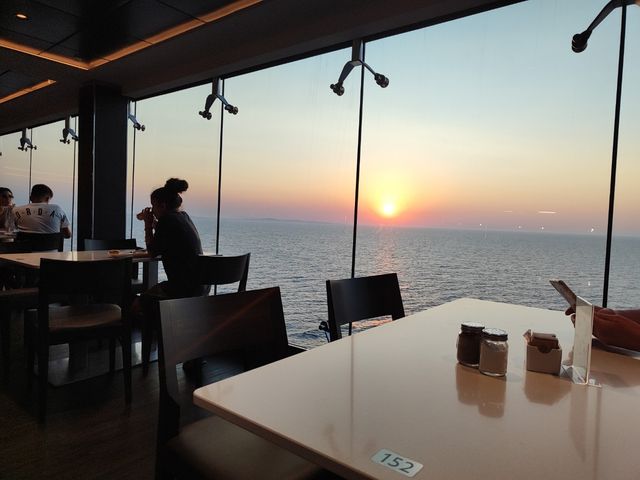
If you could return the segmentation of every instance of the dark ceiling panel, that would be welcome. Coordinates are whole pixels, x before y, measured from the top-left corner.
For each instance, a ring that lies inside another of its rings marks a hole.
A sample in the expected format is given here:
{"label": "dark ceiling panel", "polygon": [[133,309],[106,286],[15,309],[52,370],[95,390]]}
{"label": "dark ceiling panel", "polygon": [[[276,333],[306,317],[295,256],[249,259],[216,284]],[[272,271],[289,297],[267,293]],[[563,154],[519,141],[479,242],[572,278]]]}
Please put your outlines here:
{"label": "dark ceiling panel", "polygon": [[0,97],[6,96],[24,88],[32,86],[36,84],[40,81],[26,75],[8,70],[0,73]]}
{"label": "dark ceiling panel", "polygon": [[[1,25],[4,30],[20,35],[52,43],[55,43],[74,33],[79,27],[79,19],[75,16],[36,2],[19,2],[9,1],[6,6],[3,0]],[[15,17],[16,10],[22,10],[26,11],[29,17],[27,20],[21,20]],[[26,10],[15,5],[19,3],[26,4],[27,6]]]}
{"label": "dark ceiling panel", "polygon": [[234,2],[231,0],[158,0],[158,1],[174,8],[194,17],[209,13]]}
{"label": "dark ceiling panel", "polygon": [[0,37],[7,40],[24,45],[26,45],[30,47],[38,50],[43,51],[51,47],[52,43],[44,40],[26,35],[21,34],[7,30],[0,25]]}
{"label": "dark ceiling panel", "polygon": [[119,9],[118,13],[127,29],[128,34],[139,39],[143,39],[191,19],[190,17],[178,11],[155,0],[136,0],[131,2]]}

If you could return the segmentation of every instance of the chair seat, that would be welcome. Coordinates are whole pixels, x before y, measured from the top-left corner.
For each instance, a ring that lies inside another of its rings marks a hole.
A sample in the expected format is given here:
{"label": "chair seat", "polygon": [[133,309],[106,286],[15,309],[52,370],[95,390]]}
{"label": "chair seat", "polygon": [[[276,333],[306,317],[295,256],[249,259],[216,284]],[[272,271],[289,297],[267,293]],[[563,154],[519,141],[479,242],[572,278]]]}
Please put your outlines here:
{"label": "chair seat", "polygon": [[54,307],[50,307],[49,312],[49,325],[51,333],[59,332],[65,330],[93,329],[98,327],[119,326],[122,324],[121,311],[120,306],[113,304],[91,304],[89,305]]}
{"label": "chair seat", "polygon": [[174,467],[174,473],[180,478],[191,478],[225,480],[284,480],[337,478],[332,474],[281,448],[219,417],[210,417],[185,426],[179,435],[171,439],[166,446],[167,462]]}

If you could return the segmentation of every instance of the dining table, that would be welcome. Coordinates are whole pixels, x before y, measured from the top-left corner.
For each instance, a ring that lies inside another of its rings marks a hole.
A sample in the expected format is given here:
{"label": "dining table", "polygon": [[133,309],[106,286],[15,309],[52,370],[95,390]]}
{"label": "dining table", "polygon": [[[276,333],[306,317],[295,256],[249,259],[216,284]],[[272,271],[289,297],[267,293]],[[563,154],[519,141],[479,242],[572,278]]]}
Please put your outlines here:
{"label": "dining table", "polygon": [[[573,323],[561,311],[466,298],[437,306],[194,390],[193,403],[346,479],[398,479],[405,478],[450,480],[513,479],[523,480],[556,479],[605,479],[610,480],[640,478],[640,421],[636,412],[640,402],[640,357],[637,353],[605,347],[596,342],[591,355],[592,385],[575,384],[565,376],[527,371],[525,334],[526,330],[556,334],[562,349],[562,364],[572,363]],[[457,362],[456,344],[461,322],[476,322],[508,332],[508,360],[506,377],[492,377]]]}
{"label": "dining table", "polygon": [[[0,253],[0,265],[22,268],[28,271],[36,272],[39,268],[41,259],[46,259],[79,262],[104,260],[130,257],[135,264],[142,263],[142,291],[146,290],[158,283],[158,262],[161,257],[152,257],[144,250],[136,250],[129,249],[123,250],[63,251],[54,251],[19,253]],[[88,361],[88,348],[85,342],[77,342],[68,346],[68,352],[61,352],[50,360],[49,379],[52,384],[57,386],[95,376],[102,373],[105,369],[102,352],[97,353],[98,361]],[[9,324],[11,317],[9,313],[12,308],[34,308],[37,304],[37,287],[31,288],[19,288],[0,291],[0,349],[6,377],[10,361],[9,353],[10,349],[10,328]],[[139,341],[133,347],[134,362],[139,361],[140,353]]]}
{"label": "dining table", "polygon": [[6,253],[0,254],[0,264],[4,263],[29,269],[39,269],[41,259],[48,259],[68,261],[91,261],[130,257],[134,263],[141,263],[143,267],[143,283],[147,289],[154,285],[158,282],[158,265],[159,257],[153,257],[149,256],[146,250],[95,250],[91,251],[52,251],[20,253]]}

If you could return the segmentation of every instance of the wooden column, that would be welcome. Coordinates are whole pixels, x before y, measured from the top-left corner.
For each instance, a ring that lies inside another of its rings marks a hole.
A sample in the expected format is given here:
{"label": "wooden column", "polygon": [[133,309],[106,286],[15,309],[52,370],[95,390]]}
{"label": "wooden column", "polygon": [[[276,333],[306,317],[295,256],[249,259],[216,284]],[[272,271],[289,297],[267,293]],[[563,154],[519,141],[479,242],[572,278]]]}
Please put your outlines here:
{"label": "wooden column", "polygon": [[79,95],[79,134],[78,167],[78,211],[77,228],[78,250],[84,250],[84,238],[95,238],[106,239],[125,238],[126,232],[127,139],[127,108],[128,100],[122,96],[117,88],[92,83],[81,87]]}

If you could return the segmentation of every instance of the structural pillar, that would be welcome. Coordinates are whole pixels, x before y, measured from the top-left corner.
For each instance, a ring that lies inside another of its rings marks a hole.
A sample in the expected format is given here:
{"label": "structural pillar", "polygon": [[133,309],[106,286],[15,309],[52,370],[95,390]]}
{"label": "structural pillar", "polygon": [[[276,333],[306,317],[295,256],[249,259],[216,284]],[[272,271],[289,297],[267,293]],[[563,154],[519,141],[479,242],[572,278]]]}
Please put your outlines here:
{"label": "structural pillar", "polygon": [[79,250],[84,250],[84,238],[111,239],[126,238],[127,140],[127,115],[128,99],[122,96],[118,88],[92,83],[81,87],[79,94],[79,114],[78,185],[77,246]]}

